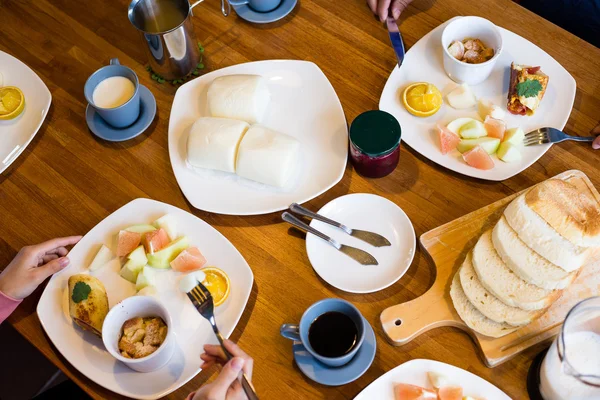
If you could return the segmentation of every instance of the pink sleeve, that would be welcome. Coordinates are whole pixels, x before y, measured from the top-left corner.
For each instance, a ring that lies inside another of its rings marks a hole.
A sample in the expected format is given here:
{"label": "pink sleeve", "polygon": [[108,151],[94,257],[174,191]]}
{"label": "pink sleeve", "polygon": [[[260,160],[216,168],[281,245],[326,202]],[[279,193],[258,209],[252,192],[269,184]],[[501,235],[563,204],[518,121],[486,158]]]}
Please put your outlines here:
{"label": "pink sleeve", "polygon": [[16,300],[11,297],[6,295],[0,291],[0,324],[15,310],[22,300]]}

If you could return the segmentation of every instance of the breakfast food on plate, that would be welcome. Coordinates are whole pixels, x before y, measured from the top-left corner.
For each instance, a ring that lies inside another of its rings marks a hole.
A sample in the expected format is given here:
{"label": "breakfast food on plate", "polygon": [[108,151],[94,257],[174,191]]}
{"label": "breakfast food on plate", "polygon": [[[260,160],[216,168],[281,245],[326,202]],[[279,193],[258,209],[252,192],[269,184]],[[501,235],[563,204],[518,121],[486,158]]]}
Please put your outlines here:
{"label": "breakfast food on plate", "polygon": [[451,131],[446,127],[440,124],[437,125],[440,144],[441,150],[444,155],[457,148],[460,141],[460,137],[455,133]]}
{"label": "breakfast food on plate", "polygon": [[148,266],[144,266],[138,274],[135,282],[136,288],[138,292],[148,287],[156,287],[156,269]]}
{"label": "breakfast food on plate", "polygon": [[500,106],[496,105],[490,101],[481,98],[478,102],[478,112],[481,118],[485,120],[488,116],[493,118],[502,120],[505,116],[505,112]]}
{"label": "breakfast food on plate", "polygon": [[443,102],[441,93],[435,85],[425,82],[419,82],[409,85],[403,92],[402,97],[402,101],[407,111],[413,115],[420,117],[427,117],[436,113],[440,108]]}
{"label": "breakfast food on plate", "polygon": [[231,284],[228,275],[220,269],[215,267],[205,267],[202,271],[205,275],[205,279],[202,281],[203,285],[207,288],[213,297],[214,305],[217,306],[223,304],[228,297],[230,292],[230,288]]}
{"label": "breakfast food on plate", "polygon": [[539,66],[514,65],[514,61],[511,65],[511,70],[509,87],[507,108],[510,113],[517,115],[533,115],[537,109],[545,93],[549,81],[549,77],[541,71]]}
{"label": "breakfast food on plate", "polygon": [[111,250],[106,246],[102,244],[96,255],[93,260],[89,267],[90,271],[95,271],[103,267],[113,258],[113,254]]}
{"label": "breakfast food on plate", "polygon": [[93,276],[82,274],[72,275],[68,280],[69,300],[69,312],[71,317],[75,323],[84,329],[90,331],[101,337],[102,326],[105,318],[109,310],[107,294],[102,282]]}
{"label": "breakfast food on plate", "polygon": [[466,38],[461,41],[455,39],[448,47],[448,52],[456,59],[463,62],[473,64],[477,64],[485,62],[492,58],[495,54],[494,49],[486,47],[484,43],[480,39],[474,38]]}
{"label": "breakfast food on plate", "polygon": [[3,87],[0,87],[0,120],[10,120],[15,118],[20,115],[23,111],[25,106],[25,97],[23,93],[19,88],[12,86],[7,86]]}
{"label": "breakfast food on plate", "polygon": [[164,229],[168,236],[170,240],[175,240],[178,236],[177,225],[174,216],[170,214],[166,214],[153,222],[153,226]]}
{"label": "breakfast food on plate", "polygon": [[395,400],[425,400],[429,399],[436,400],[438,397],[436,392],[432,390],[426,389],[419,386],[401,383],[397,383],[394,388]]}
{"label": "breakfast food on plate", "polygon": [[200,282],[205,281],[206,277],[203,271],[195,271],[187,274],[182,277],[179,281],[179,290],[183,293],[188,293]]}
{"label": "breakfast food on plate", "polygon": [[203,267],[207,262],[205,258],[197,247],[188,247],[187,249],[182,251],[174,260],[170,262],[170,265],[173,270],[181,272],[188,272],[197,270]]}
{"label": "breakfast food on plate", "polygon": [[505,134],[506,128],[507,130],[505,121],[501,120],[488,116],[484,119],[484,126],[487,133],[487,136],[497,138],[503,140]]}
{"label": "breakfast food on plate", "polygon": [[127,256],[127,260],[121,269],[120,274],[123,278],[135,284],[139,273],[142,269],[148,262],[145,251],[144,250],[144,246],[140,245]]}
{"label": "breakfast food on plate", "polygon": [[460,153],[464,153],[470,150],[479,145],[490,155],[496,153],[500,145],[500,139],[489,137],[482,137],[474,139],[461,139],[456,147]]}
{"label": "breakfast food on plate", "polygon": [[146,357],[155,352],[162,344],[165,340],[168,332],[168,328],[164,321],[159,317],[135,317],[126,321],[123,325],[121,335],[118,344],[119,351],[123,357],[135,359]]}
{"label": "breakfast food on plate", "polygon": [[295,171],[299,160],[300,143],[294,138],[259,125],[253,125],[244,136],[240,144],[237,158],[236,173],[240,176],[254,181],[283,188]]}
{"label": "breakfast food on plate", "polygon": [[170,241],[170,239],[165,230],[161,228],[144,233],[142,237],[142,243],[147,253],[152,253],[156,252],[167,246]]}
{"label": "breakfast food on plate", "polygon": [[243,121],[221,118],[202,117],[195,122],[192,127],[187,141],[188,161],[192,166],[235,173],[236,171],[236,160],[238,153],[238,149],[243,136],[249,128],[249,124]]}
{"label": "breakfast food on plate", "polygon": [[270,101],[270,95],[266,79],[257,75],[228,75],[215,78],[208,88],[207,97],[208,106],[210,113],[214,117],[229,118],[248,122],[250,124],[262,122]]}
{"label": "breakfast food on plate", "polygon": [[588,193],[584,193],[574,185],[560,179],[550,179],[537,185],[515,199],[508,205],[494,228],[483,233],[455,276],[450,291],[455,308],[460,317],[471,329],[486,336],[499,337],[528,324],[539,317],[561,296],[563,291],[575,280],[581,268],[593,260],[593,256],[600,248],[600,203]]}
{"label": "breakfast food on plate", "polygon": [[162,269],[170,269],[170,262],[174,260],[180,253],[189,247],[189,240],[187,236],[183,236],[171,242],[165,247],[159,251],[152,253],[147,253],[148,263],[151,267]]}
{"label": "breakfast food on plate", "polygon": [[462,154],[463,158],[467,164],[478,169],[487,170],[494,168],[494,163],[492,159],[485,149],[479,144]]}
{"label": "breakfast food on plate", "polygon": [[130,253],[136,248],[140,245],[142,237],[141,233],[135,232],[131,232],[126,230],[122,230],[118,233],[117,242],[117,249],[116,253],[118,257],[123,257]]}
{"label": "breakfast food on plate", "polygon": [[446,97],[450,106],[456,109],[465,109],[473,107],[477,101],[473,93],[467,84],[461,84],[449,93]]}
{"label": "breakfast food on plate", "polygon": [[[434,390],[415,385],[403,383],[396,383],[394,387],[394,394],[395,400],[425,400],[429,399],[436,400],[458,400],[475,399],[468,396],[463,397],[463,389],[461,386],[454,384],[450,384],[448,378],[441,374],[433,372],[428,372],[427,377]],[[485,399],[477,399],[481,400]]]}
{"label": "breakfast food on plate", "polygon": [[507,142],[503,142],[498,148],[497,153],[498,158],[503,161],[507,163],[516,162],[520,161],[522,159],[522,155],[517,145]]}

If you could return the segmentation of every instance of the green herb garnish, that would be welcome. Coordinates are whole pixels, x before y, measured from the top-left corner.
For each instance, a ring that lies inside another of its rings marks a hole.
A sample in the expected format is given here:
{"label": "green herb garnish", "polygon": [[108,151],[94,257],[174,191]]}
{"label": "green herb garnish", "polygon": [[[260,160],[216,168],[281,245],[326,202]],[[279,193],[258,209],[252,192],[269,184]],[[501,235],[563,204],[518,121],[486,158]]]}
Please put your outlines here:
{"label": "green herb garnish", "polygon": [[538,80],[526,80],[523,82],[518,83],[516,87],[517,93],[519,97],[523,96],[527,98],[532,97],[537,97],[539,93],[543,88],[541,84]]}
{"label": "green herb garnish", "polygon": [[75,303],[78,303],[82,301],[87,299],[91,291],[91,287],[87,284],[84,282],[77,282],[73,288],[72,299]]}

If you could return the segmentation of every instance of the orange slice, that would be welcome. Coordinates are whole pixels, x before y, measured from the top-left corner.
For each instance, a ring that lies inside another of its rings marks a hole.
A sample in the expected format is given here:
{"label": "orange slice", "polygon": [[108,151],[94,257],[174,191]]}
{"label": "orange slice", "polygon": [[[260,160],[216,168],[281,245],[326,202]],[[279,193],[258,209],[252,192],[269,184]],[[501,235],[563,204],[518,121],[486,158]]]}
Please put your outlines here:
{"label": "orange slice", "polygon": [[402,101],[406,109],[412,114],[419,117],[427,117],[436,113],[440,108],[443,102],[441,93],[440,92],[435,85],[425,82],[418,82],[410,85],[404,90],[402,97]]}
{"label": "orange slice", "polygon": [[23,112],[25,104],[25,98],[22,92],[18,87],[0,87],[0,120],[9,120],[15,118]]}
{"label": "orange slice", "polygon": [[226,273],[220,269],[215,267],[206,267],[200,270],[205,273],[205,278],[202,283],[209,291],[213,297],[214,305],[217,306],[223,304],[229,295],[230,291],[230,280]]}

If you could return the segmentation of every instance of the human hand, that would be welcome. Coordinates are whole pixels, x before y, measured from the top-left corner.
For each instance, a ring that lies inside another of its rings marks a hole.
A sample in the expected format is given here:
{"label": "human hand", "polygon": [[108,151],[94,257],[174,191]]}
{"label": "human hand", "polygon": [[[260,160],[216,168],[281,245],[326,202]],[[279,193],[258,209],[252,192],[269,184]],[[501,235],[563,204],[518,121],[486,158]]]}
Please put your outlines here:
{"label": "human hand", "polygon": [[15,299],[21,300],[28,296],[47,278],[53,274],[61,270],[69,264],[69,260],[66,256],[68,252],[66,246],[73,245],[81,239],[81,236],[72,236],[70,237],[57,238],[35,245],[23,247],[0,275],[0,291],[6,295]]}
{"label": "human hand", "polygon": [[373,13],[378,16],[381,22],[383,22],[390,16],[397,20],[406,7],[413,1],[411,0],[367,0],[368,5]]}
{"label": "human hand", "polygon": [[599,135],[599,137],[598,135],[594,141],[593,140],[592,147],[594,149],[600,149],[600,124],[599,124],[590,132],[593,134]]}
{"label": "human hand", "polygon": [[206,369],[215,364],[221,364],[223,367],[217,378],[212,382],[203,386],[196,392],[192,398],[194,400],[243,400],[247,398],[241,385],[238,379],[241,370],[243,371],[249,381],[251,381],[253,369],[253,359],[249,356],[238,346],[230,340],[224,340],[224,347],[235,357],[228,361],[220,345],[204,345],[204,353],[200,356],[203,361],[201,368]]}

